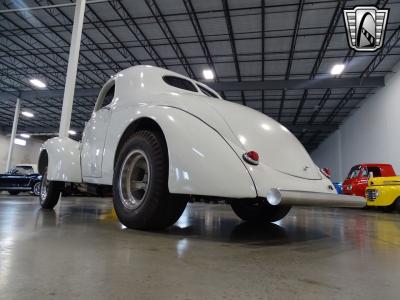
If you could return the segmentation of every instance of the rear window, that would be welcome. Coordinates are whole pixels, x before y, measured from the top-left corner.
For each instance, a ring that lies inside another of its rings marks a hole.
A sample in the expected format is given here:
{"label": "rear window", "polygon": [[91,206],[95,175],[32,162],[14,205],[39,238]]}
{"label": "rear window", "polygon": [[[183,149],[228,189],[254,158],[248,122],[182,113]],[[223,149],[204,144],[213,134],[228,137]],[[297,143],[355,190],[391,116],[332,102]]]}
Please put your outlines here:
{"label": "rear window", "polygon": [[368,167],[363,170],[363,172],[362,176],[364,177],[368,177],[370,172],[374,173],[373,174],[373,177],[381,177],[381,172],[379,167]]}
{"label": "rear window", "polygon": [[200,89],[202,93],[210,97],[217,98],[218,98],[218,96],[210,90],[200,85],[197,85],[199,89]]}
{"label": "rear window", "polygon": [[163,79],[168,85],[181,89],[190,91],[194,92],[198,92],[194,84],[188,80],[179,77],[173,76],[164,76]]}
{"label": "rear window", "polygon": [[358,177],[361,170],[361,166],[356,166],[352,168],[349,173],[347,177],[347,179],[357,178]]}

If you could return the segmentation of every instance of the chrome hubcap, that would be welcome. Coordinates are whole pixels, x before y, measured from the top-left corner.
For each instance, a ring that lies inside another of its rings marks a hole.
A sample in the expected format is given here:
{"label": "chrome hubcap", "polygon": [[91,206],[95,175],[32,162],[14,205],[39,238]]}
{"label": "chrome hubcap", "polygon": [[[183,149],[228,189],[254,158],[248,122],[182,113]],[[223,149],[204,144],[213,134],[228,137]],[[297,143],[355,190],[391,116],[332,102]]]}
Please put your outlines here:
{"label": "chrome hubcap", "polygon": [[119,178],[119,191],[120,197],[124,206],[129,210],[133,210],[139,207],[142,203],[148,191],[148,187],[150,178],[150,172],[148,160],[146,155],[143,151],[139,150],[134,150],[129,153],[123,162]]}
{"label": "chrome hubcap", "polygon": [[48,187],[49,183],[47,179],[47,170],[46,170],[42,177],[42,179],[40,189],[40,195],[41,200],[45,200],[47,196],[48,191]]}
{"label": "chrome hubcap", "polygon": [[42,182],[39,182],[35,184],[33,190],[34,194],[36,195],[40,195],[41,183]]}

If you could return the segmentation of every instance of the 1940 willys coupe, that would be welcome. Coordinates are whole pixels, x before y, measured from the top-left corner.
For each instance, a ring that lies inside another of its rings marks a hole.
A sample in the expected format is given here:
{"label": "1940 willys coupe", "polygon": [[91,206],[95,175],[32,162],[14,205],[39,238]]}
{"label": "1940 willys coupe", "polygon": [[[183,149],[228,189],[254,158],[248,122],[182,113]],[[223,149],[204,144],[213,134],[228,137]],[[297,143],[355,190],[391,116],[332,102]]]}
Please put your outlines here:
{"label": "1940 willys coupe", "polygon": [[40,201],[43,208],[53,208],[57,203],[65,182],[86,183],[90,185],[112,186],[114,207],[120,221],[129,228],[152,229],[163,228],[175,223],[182,213],[190,196],[198,197],[220,197],[228,200],[237,216],[248,221],[277,221],[285,216],[292,205],[311,205],[361,207],[365,205],[365,200],[361,197],[337,195],[331,182],[320,171],[299,141],[283,126],[267,116],[252,109],[223,100],[217,93],[205,85],[171,71],[151,66],[134,66],[118,73],[107,82],[99,93],[92,116],[85,127],[81,142],[58,137],[47,140],[43,145],[39,159],[39,171],[43,176],[41,188]]}

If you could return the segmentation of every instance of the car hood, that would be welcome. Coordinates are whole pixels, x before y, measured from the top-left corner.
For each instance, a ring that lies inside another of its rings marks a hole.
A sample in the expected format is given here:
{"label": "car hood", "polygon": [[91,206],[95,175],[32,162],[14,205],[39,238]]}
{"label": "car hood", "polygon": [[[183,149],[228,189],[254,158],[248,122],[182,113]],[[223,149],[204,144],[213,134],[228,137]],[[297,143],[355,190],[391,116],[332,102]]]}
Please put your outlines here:
{"label": "car hood", "polygon": [[197,117],[215,129],[227,140],[238,146],[243,152],[237,154],[241,157],[244,152],[251,151],[258,151],[260,158],[260,164],[264,164],[274,169],[287,174],[308,179],[321,179],[322,177],[320,172],[303,146],[289,130],[271,118],[251,108],[224,100],[219,100],[204,96],[188,96],[167,105],[181,109]]}

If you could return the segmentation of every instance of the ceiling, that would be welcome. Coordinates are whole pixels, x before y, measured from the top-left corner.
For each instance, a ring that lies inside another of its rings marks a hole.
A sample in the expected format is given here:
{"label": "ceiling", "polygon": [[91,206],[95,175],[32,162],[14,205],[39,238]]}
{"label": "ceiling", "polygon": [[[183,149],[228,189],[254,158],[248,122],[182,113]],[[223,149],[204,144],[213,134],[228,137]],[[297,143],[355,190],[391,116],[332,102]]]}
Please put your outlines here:
{"label": "ceiling", "polygon": [[[400,16],[400,1],[338,1],[218,0],[180,0],[94,1],[88,0],[84,22],[77,80],[77,89],[91,89],[101,87],[109,77],[120,70],[136,64],[159,65],[201,81],[203,68],[213,68],[217,82],[310,79],[317,81],[330,76],[330,70],[335,63],[347,63],[342,78],[376,77],[386,75],[399,60],[400,48],[397,44],[400,21],[393,16]],[[74,11],[74,6],[60,6],[51,8],[8,12],[4,10],[69,3],[65,0],[32,0],[20,1],[0,1],[0,91],[3,95],[0,100],[0,126],[8,134],[11,130],[16,96],[4,96],[6,91],[16,93],[35,89],[29,83],[30,78],[39,78],[47,83],[49,90],[60,90],[64,87]],[[289,127],[310,151],[314,149],[354,111],[364,98],[375,91],[371,87],[317,88],[312,88],[224,91],[223,95],[227,100],[243,104],[263,112]],[[362,53],[349,50],[342,15],[342,8],[351,8],[357,5],[374,5],[390,9],[384,48],[376,53]],[[21,117],[17,132],[57,133],[61,113],[62,96],[44,96],[23,97],[21,104],[23,109],[32,111],[36,116],[31,119]],[[93,109],[95,97],[79,97],[74,98],[71,128],[81,132]]]}

